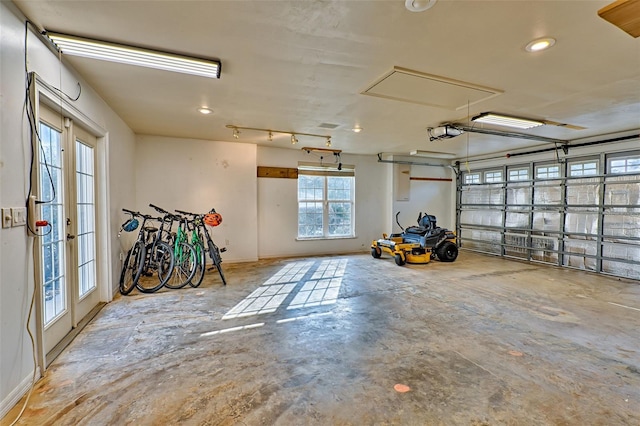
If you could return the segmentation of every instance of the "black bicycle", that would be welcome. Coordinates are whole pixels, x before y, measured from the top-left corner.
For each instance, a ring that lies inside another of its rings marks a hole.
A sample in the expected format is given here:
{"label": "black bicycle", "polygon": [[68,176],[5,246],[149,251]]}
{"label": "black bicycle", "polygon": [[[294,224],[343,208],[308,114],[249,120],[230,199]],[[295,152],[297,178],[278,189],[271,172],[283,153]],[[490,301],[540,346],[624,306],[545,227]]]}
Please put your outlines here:
{"label": "black bicycle", "polygon": [[[129,294],[135,286],[140,292],[151,293],[161,289],[171,277],[174,266],[174,257],[172,248],[167,242],[163,240],[168,222],[165,218],[156,218],[126,209],[122,209],[134,219],[139,218],[143,219],[136,242],[128,252],[121,274],[120,285],[121,294]],[[151,219],[159,222],[159,228],[147,224]],[[157,281],[151,277],[157,275]]]}

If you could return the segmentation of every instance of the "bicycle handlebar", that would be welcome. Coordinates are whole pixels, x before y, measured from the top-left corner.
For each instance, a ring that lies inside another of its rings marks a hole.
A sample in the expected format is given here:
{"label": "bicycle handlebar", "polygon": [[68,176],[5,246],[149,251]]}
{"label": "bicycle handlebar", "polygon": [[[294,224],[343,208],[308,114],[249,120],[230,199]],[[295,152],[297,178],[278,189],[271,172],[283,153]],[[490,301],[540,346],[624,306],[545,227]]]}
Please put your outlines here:
{"label": "bicycle handlebar", "polygon": [[149,206],[153,208],[159,212],[166,214],[171,214],[168,211],[161,208],[155,205],[150,203]]}
{"label": "bicycle handlebar", "polygon": [[185,215],[194,216],[199,216],[199,214],[189,212],[176,209],[175,211],[178,213]]}
{"label": "bicycle handlebar", "polygon": [[134,211],[124,208],[122,208],[123,211],[130,214],[135,216],[136,215],[141,215],[138,211]]}

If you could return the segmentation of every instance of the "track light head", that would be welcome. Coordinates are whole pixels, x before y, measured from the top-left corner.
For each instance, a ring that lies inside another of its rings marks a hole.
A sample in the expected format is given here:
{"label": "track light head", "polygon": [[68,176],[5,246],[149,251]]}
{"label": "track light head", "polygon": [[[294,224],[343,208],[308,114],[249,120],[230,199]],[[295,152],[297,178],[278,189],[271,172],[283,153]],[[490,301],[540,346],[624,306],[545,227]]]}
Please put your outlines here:
{"label": "track light head", "polygon": [[268,139],[270,142],[273,141],[273,134],[270,130],[268,134]]}
{"label": "track light head", "polygon": [[297,144],[298,141],[294,133],[293,135],[292,133],[291,138],[291,144]]}
{"label": "track light head", "polygon": [[233,131],[233,137],[236,139],[240,138],[239,137],[240,131],[236,128],[234,128]]}
{"label": "track light head", "polygon": [[331,147],[331,137],[327,137],[326,145],[327,147]]}

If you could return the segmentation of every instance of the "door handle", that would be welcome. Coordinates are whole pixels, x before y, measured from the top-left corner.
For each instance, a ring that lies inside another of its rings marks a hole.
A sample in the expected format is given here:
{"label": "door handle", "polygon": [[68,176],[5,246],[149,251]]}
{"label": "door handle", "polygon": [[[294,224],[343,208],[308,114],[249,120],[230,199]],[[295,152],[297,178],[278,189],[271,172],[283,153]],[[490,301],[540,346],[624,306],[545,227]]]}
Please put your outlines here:
{"label": "door handle", "polygon": [[68,233],[66,237],[67,242],[68,241],[72,240],[76,238],[76,236]]}

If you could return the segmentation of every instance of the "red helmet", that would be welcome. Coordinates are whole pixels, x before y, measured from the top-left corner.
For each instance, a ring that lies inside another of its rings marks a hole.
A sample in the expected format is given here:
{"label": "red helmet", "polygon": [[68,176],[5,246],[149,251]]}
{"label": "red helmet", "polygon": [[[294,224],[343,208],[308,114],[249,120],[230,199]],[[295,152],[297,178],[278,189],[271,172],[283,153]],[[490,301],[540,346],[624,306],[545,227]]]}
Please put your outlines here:
{"label": "red helmet", "polygon": [[205,215],[204,214],[203,222],[207,225],[215,227],[216,226],[220,225],[222,222],[222,216],[218,213],[213,212],[215,213],[209,213]]}

